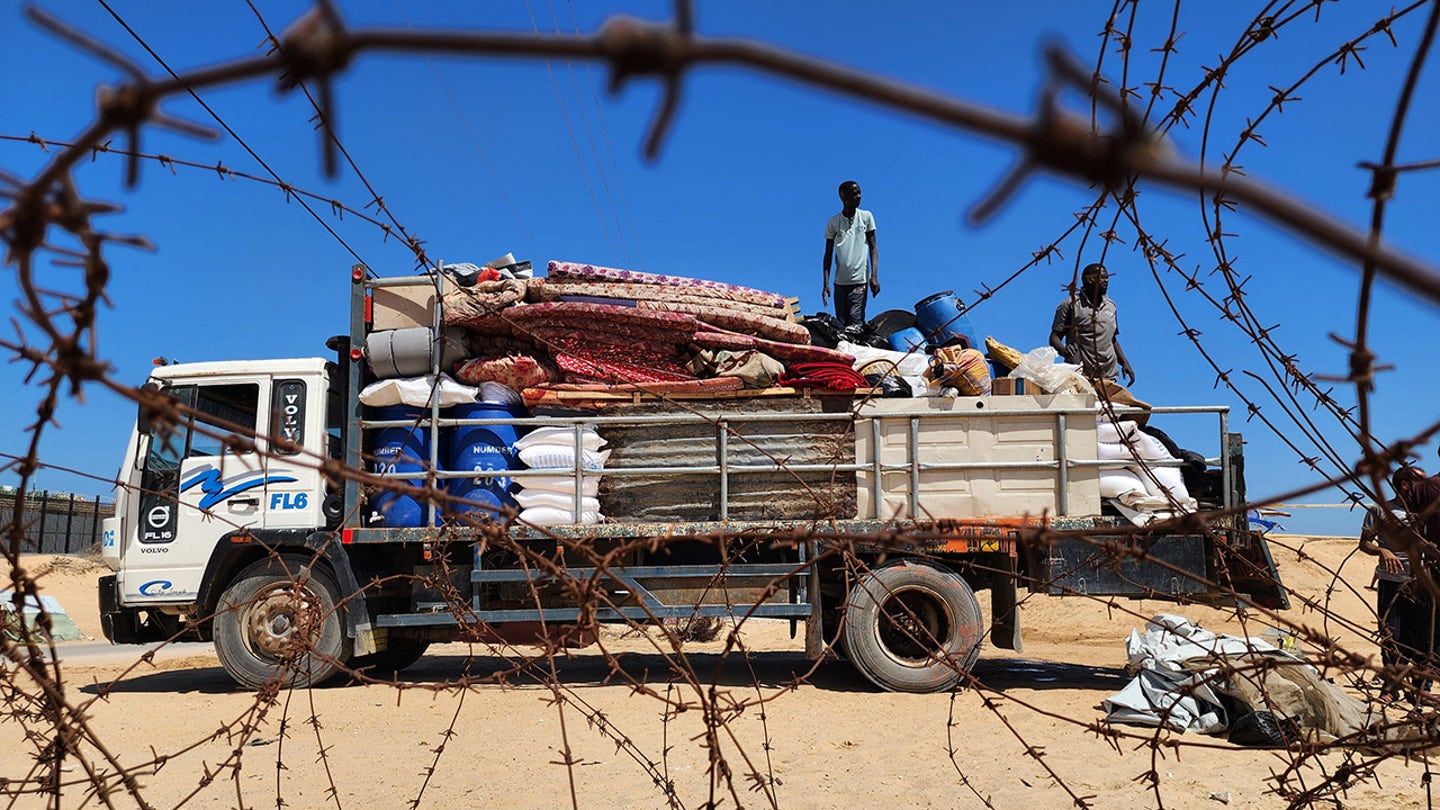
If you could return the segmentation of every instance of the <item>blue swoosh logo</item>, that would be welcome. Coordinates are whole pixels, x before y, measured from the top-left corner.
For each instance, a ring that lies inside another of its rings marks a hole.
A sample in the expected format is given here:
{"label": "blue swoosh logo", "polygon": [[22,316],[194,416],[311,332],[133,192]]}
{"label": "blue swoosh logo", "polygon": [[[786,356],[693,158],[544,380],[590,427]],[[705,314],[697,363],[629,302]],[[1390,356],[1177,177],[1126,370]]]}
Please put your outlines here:
{"label": "blue swoosh logo", "polygon": [[285,475],[254,477],[252,472],[243,473],[228,480],[221,479],[219,470],[213,467],[207,467],[182,483],[179,492],[184,493],[198,484],[205,495],[198,504],[199,509],[206,510],[238,494],[272,483],[285,483],[294,482],[299,479]]}
{"label": "blue swoosh logo", "polygon": [[154,580],[142,584],[139,588],[139,593],[143,595],[156,595],[150,593],[151,586],[158,586],[158,590],[162,593],[169,590],[173,585],[171,581],[165,580]]}

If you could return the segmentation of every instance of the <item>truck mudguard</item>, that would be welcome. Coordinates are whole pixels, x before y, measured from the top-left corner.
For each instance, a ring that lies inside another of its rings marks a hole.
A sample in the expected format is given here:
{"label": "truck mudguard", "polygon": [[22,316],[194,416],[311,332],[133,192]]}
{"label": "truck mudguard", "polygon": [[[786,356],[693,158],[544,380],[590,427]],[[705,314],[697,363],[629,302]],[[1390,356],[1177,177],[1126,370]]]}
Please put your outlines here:
{"label": "truck mudguard", "polygon": [[329,563],[341,590],[347,635],[356,639],[367,638],[370,622],[361,587],[346,554],[339,543],[338,535],[331,532],[308,529],[257,529],[236,531],[224,535],[216,545],[206,566],[197,601],[202,616],[213,613],[221,594],[234,574],[250,563],[271,554],[289,550],[303,550],[313,554],[317,552]]}

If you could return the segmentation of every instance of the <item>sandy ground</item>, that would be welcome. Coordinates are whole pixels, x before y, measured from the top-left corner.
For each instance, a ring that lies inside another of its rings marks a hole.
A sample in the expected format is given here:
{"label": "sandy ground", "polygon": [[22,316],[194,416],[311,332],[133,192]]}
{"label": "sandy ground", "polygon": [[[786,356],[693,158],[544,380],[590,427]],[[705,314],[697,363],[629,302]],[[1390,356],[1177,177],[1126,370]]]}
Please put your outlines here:
{"label": "sandy ground", "polygon": [[[623,674],[614,676],[594,647],[555,662],[560,688],[540,684],[548,663],[513,677],[507,685],[446,686],[468,675],[485,675],[508,665],[495,650],[445,644],[402,675],[400,686],[347,684],[283,693],[271,704],[233,686],[210,654],[120,665],[63,665],[67,697],[109,756],[134,772],[141,797],[152,807],[397,807],[565,807],[655,807],[668,806],[659,784],[673,783],[675,806],[768,807],[1041,808],[1074,806],[1070,790],[1095,808],[1272,808],[1288,806],[1271,777],[1290,765],[1292,753],[1236,748],[1218,738],[1162,733],[1159,738],[1183,747],[1150,746],[1135,738],[1109,742],[1085,727],[1103,717],[1098,704],[1125,684],[1123,637],[1155,611],[1177,612],[1221,632],[1245,632],[1233,616],[1216,609],[1147,602],[1034,597],[1023,606],[1027,648],[1021,656],[987,648],[974,673],[991,691],[944,696],[879,693],[841,661],[823,664],[801,685],[794,681],[810,668],[784,622],[758,622],[744,631],[751,655],[721,661],[722,641],[688,644],[684,652],[700,681],[667,688],[695,710],[667,717],[660,702],[625,683],[628,677],[666,695],[668,663],[645,637],[609,632],[602,643],[619,654]],[[1354,545],[1347,540],[1287,541],[1304,553],[1274,547],[1286,581],[1297,594],[1330,602],[1339,620],[1296,607],[1286,618],[1326,632],[1348,650],[1372,656],[1368,558],[1350,559],[1338,584],[1327,570],[1339,569]],[[1423,763],[1392,760],[1380,766],[1380,779],[1357,783],[1339,798],[1345,808],[1428,807]],[[67,560],[29,558],[26,565],[49,570],[40,580],[87,633],[100,638],[93,582],[103,571]],[[50,725],[9,712],[0,724],[0,778],[22,779],[32,768],[37,741],[22,739],[27,730],[48,738]],[[727,714],[719,738],[707,739],[697,688],[723,706],[745,702],[744,709]],[[1310,763],[1290,786],[1314,787],[1345,763],[1345,755],[1334,751]],[[66,806],[99,806],[81,764],[70,764]],[[722,779],[712,788],[712,753],[733,773],[733,791]],[[94,745],[86,744],[85,758],[113,774]],[[109,798],[119,807],[138,806],[134,798],[117,791]],[[47,806],[31,794],[13,806]],[[1264,625],[1249,620],[1244,629],[1259,635]],[[1143,778],[1154,769],[1157,789]],[[1032,745],[1044,763],[1025,755]],[[1123,727],[1137,736],[1153,730]]]}

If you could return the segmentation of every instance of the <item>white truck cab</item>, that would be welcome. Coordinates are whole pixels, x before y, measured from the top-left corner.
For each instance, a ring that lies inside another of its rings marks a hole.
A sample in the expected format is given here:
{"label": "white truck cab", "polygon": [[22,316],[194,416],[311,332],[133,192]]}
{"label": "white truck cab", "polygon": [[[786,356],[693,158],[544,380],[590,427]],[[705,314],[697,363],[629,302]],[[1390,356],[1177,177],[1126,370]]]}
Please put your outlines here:
{"label": "white truck cab", "polygon": [[114,517],[104,521],[103,559],[117,573],[114,586],[118,607],[144,610],[153,635],[178,628],[178,616],[193,611],[215,549],[225,538],[261,530],[314,530],[325,526],[326,485],[317,467],[320,460],[339,452],[339,434],[343,413],[339,392],[331,390],[334,364],[318,358],[281,360],[209,362],[161,366],[152,373],[146,385],[163,390],[177,405],[177,414],[140,414],[118,477],[121,484]]}

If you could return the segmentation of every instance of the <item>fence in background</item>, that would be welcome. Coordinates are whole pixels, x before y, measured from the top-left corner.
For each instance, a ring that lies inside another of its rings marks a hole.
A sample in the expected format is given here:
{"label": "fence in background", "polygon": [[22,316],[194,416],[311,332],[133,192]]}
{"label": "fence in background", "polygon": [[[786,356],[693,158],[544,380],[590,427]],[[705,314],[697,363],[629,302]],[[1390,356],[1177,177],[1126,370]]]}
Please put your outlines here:
{"label": "fence in background", "polygon": [[[56,554],[83,553],[98,548],[101,538],[101,522],[114,514],[114,503],[102,501],[99,496],[89,497],[55,493],[30,493],[21,506],[24,537],[20,548],[21,552]],[[0,525],[8,525],[17,510],[16,495],[12,493],[0,493]]]}

